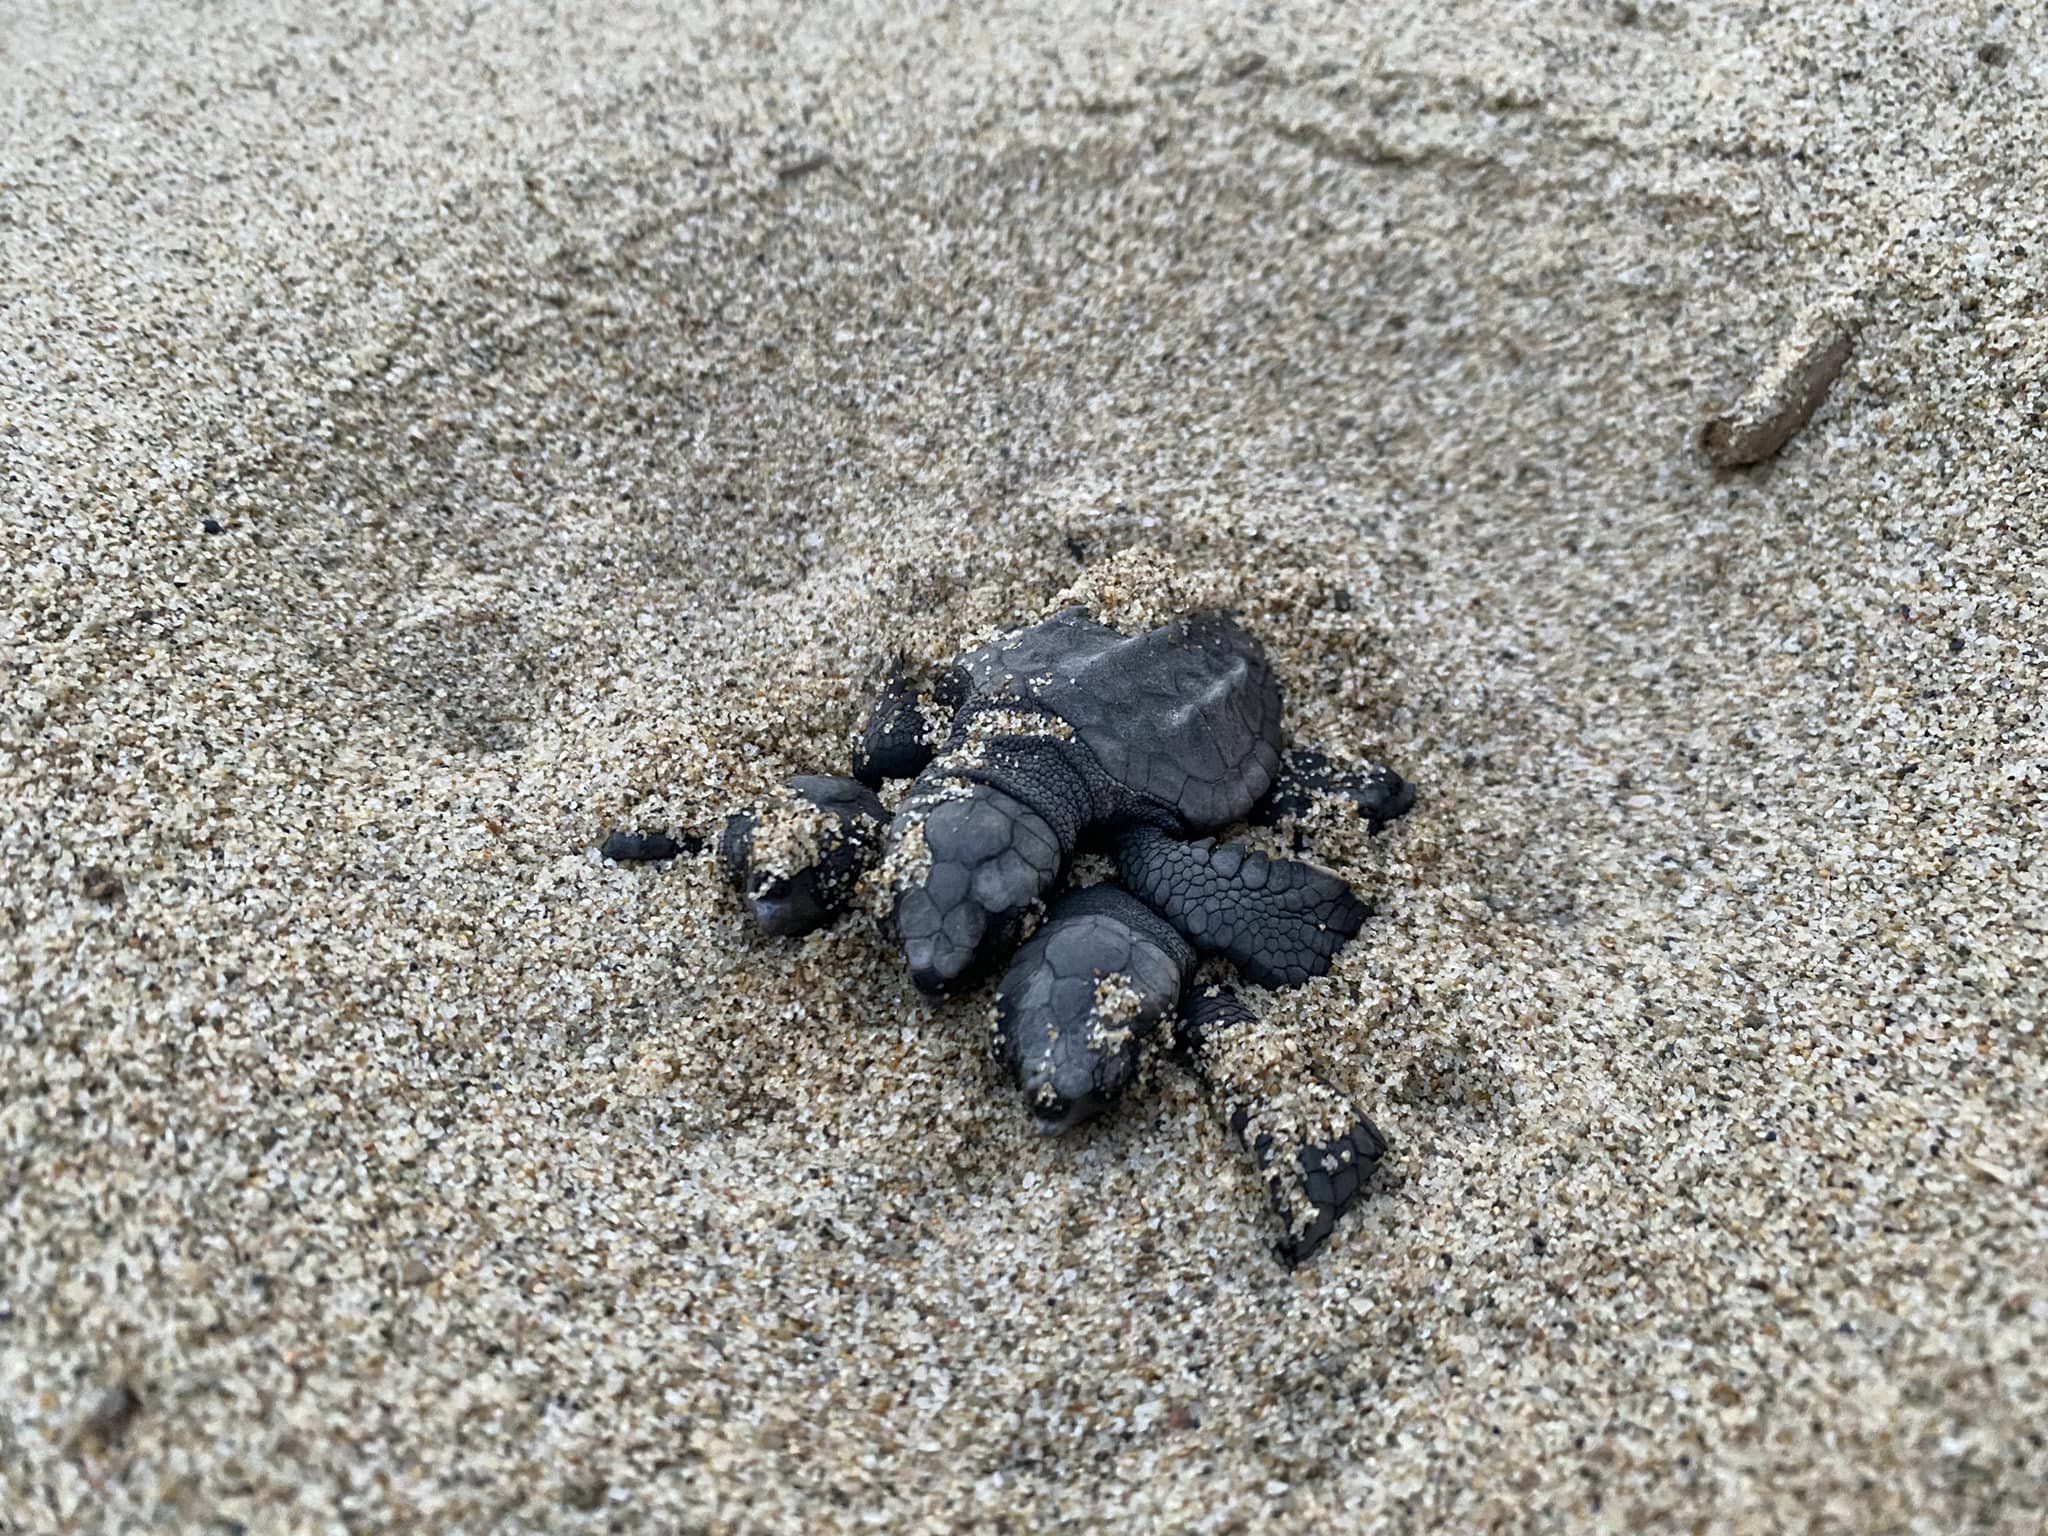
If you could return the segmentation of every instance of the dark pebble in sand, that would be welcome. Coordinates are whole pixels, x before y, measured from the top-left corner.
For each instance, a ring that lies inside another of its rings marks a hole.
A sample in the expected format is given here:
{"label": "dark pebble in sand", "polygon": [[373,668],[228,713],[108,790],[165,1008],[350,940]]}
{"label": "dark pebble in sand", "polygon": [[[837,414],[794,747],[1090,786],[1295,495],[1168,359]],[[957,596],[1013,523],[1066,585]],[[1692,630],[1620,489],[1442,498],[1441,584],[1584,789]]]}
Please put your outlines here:
{"label": "dark pebble in sand", "polygon": [[141,1396],[130,1382],[123,1380],[104,1392],[74,1430],[73,1441],[80,1448],[104,1451],[119,1444],[144,1406]]}

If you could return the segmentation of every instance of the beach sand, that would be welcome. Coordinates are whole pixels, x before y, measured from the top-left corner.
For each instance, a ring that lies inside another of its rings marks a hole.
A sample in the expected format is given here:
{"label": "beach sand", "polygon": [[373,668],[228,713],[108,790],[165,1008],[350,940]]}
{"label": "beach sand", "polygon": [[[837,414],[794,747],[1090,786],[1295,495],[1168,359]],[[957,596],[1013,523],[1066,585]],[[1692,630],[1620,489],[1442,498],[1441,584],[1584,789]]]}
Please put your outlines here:
{"label": "beach sand", "polygon": [[[2029,6],[1399,0],[1386,6],[665,8],[563,4],[15,7],[0,63],[0,1530],[2039,1530],[2048,1493],[2048,721],[2042,700],[2048,530],[2048,18]],[[608,866],[594,850],[613,827],[697,827],[795,771],[834,770],[891,651],[937,659],[1080,582],[1131,604],[1221,594],[1273,648],[1295,738],[1410,774],[1423,798],[1388,834],[1321,825],[1316,849],[1379,907],[1332,977],[1264,1006],[1389,1133],[1389,1162],[1317,1260],[1286,1274],[1253,1171],[1192,1083],[1164,1067],[1106,1124],[1042,1141],[987,1056],[987,994],[930,1005],[864,920],[787,943],[753,934],[704,855],[657,869]],[[1710,468],[1698,430],[1816,325],[1854,344],[1815,417],[1754,469]]]}

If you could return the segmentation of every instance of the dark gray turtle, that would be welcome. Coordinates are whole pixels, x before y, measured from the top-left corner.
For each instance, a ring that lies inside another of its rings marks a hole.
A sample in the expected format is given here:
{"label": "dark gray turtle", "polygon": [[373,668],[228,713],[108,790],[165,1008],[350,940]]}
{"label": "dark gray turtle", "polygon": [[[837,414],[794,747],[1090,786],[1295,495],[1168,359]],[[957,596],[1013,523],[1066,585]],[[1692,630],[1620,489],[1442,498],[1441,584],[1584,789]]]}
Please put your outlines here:
{"label": "dark gray turtle", "polygon": [[[1087,833],[1112,851],[1121,883],[1162,911],[1200,951],[1229,957],[1249,979],[1268,985],[1296,984],[1322,972],[1366,914],[1340,878],[1309,865],[1265,858],[1200,836],[1244,819],[1274,788],[1282,766],[1280,687],[1259,645],[1228,614],[1203,612],[1127,637],[1074,608],[966,653],[921,701],[896,669],[856,756],[857,778],[917,777],[886,832],[884,869],[894,925],[915,982],[926,991],[943,992],[971,984],[1009,953]],[[1406,809],[1413,791],[1383,770],[1357,789],[1376,797],[1381,819]]]}
{"label": "dark gray turtle", "polygon": [[[1226,613],[1198,612],[1128,637],[1074,608],[975,648],[924,685],[894,665],[855,754],[855,779],[801,776],[781,803],[728,818],[719,855],[755,919],[771,934],[806,932],[846,906],[868,874],[918,987],[939,994],[967,987],[1008,959],[994,1002],[994,1046],[1042,1130],[1053,1133],[1098,1115],[1122,1094],[1164,1026],[1177,1055],[1223,1098],[1233,1129],[1257,1161],[1287,1230],[1282,1255],[1297,1263],[1320,1244],[1386,1145],[1363,1111],[1258,1032],[1243,999],[1211,986],[1182,999],[1202,959],[1215,956],[1264,987],[1294,986],[1322,974],[1368,913],[1343,880],[1326,870],[1211,836],[1237,822],[1299,816],[1318,798],[1348,801],[1377,826],[1409,809],[1414,790],[1391,770],[1337,771],[1319,753],[1282,754],[1280,686],[1259,644]],[[1071,890],[1046,906],[1084,841],[1111,856],[1115,881]],[[890,817],[874,792],[888,779],[915,779]]]}

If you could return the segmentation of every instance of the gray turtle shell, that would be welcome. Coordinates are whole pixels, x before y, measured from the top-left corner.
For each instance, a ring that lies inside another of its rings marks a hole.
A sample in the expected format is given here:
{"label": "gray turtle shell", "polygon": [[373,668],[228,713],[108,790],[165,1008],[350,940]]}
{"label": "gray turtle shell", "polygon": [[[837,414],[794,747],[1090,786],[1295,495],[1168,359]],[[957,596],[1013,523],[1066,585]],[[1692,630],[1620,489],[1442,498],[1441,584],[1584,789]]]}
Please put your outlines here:
{"label": "gray turtle shell", "polygon": [[1241,818],[1271,787],[1279,770],[1282,703],[1280,686],[1262,649],[1228,614],[1213,611],[1186,615],[1132,637],[1120,634],[1077,607],[977,648],[960,658],[975,700],[1030,702],[1067,722],[1113,782],[1176,812],[1192,831],[1218,828]]}

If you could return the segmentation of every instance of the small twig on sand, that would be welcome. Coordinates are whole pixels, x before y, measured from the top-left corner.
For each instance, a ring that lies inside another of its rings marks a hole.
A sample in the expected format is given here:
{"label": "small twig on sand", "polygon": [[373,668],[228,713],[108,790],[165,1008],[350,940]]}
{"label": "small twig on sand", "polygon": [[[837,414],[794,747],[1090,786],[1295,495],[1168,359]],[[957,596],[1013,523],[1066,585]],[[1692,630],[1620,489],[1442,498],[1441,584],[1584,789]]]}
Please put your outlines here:
{"label": "small twig on sand", "polygon": [[829,152],[817,151],[777,166],[775,173],[779,181],[786,185],[800,180],[833,164],[833,158]]}
{"label": "small twig on sand", "polygon": [[1774,455],[1815,413],[1851,354],[1855,326],[1844,305],[1829,304],[1805,317],[1735,405],[1706,422],[1699,433],[1699,447],[1708,461],[1720,469],[1754,465]]}

